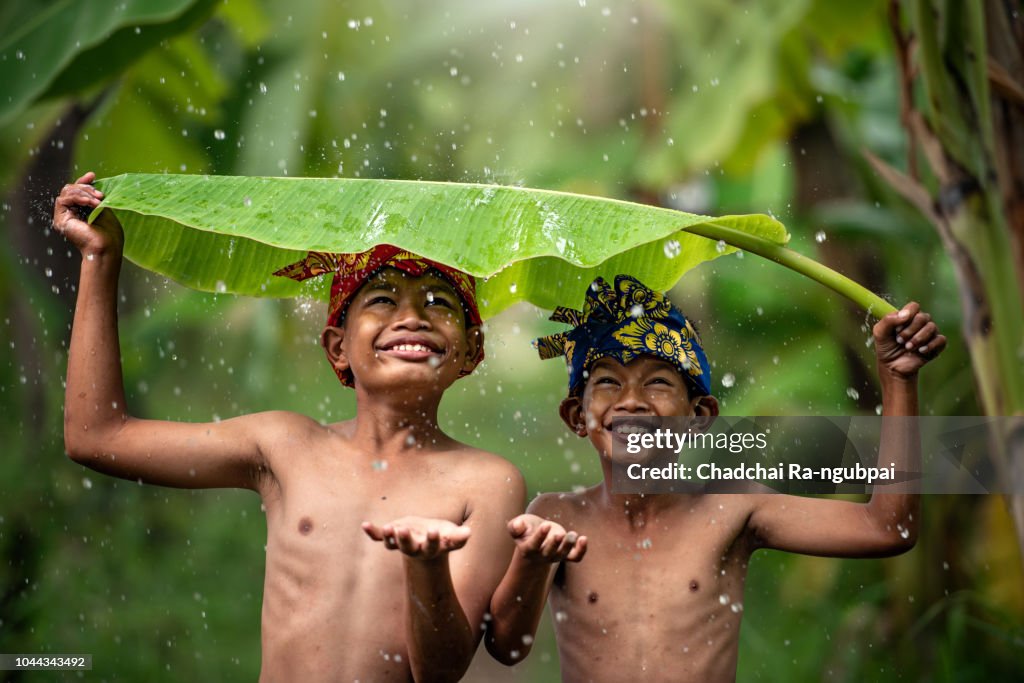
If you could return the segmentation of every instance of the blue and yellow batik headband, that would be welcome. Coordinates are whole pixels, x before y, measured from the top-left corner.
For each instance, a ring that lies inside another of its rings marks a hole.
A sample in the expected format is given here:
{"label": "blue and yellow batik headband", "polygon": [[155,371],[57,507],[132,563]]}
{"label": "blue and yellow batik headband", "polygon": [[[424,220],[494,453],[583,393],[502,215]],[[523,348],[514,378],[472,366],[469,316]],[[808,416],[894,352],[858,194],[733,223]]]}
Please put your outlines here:
{"label": "blue and yellow batik headband", "polygon": [[624,364],[642,355],[649,355],[670,362],[689,383],[696,396],[711,394],[711,368],[697,332],[684,315],[662,294],[654,291],[628,275],[616,275],[614,288],[599,276],[589,287],[582,312],[563,307],[556,308],[549,320],[570,324],[574,329],[540,338],[533,342],[543,360],[565,355],[569,371],[569,393],[576,396],[581,392],[591,367],[599,358],[610,357]]}

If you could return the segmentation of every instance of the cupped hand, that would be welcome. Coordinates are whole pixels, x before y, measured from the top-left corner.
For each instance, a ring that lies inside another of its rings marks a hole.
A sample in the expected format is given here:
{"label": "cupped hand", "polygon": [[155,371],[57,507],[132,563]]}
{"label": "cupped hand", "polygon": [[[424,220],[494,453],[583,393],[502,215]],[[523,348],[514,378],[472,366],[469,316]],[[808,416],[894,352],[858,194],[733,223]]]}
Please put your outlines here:
{"label": "cupped hand", "polygon": [[581,560],[586,552],[587,538],[578,534],[574,531],[567,531],[557,523],[528,513],[517,516],[508,522],[508,529],[514,540],[518,550],[524,558],[532,561],[556,563],[564,561],[577,562]]}
{"label": "cupped hand", "polygon": [[449,520],[412,516],[407,516],[383,525],[378,525],[371,522],[364,522],[361,527],[371,539],[383,543],[389,550],[398,550],[410,557],[427,560],[436,558],[463,547],[469,539],[471,530],[468,526],[455,524]]}

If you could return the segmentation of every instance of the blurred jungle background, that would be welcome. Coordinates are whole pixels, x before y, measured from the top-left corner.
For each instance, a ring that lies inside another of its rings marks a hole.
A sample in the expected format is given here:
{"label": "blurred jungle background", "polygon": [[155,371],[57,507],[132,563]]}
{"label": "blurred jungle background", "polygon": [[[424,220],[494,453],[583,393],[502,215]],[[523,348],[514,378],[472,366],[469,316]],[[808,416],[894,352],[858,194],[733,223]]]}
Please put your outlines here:
{"label": "blurred jungle background", "polygon": [[[99,476],[65,459],[62,436],[62,388],[78,258],[48,226],[60,186],[89,169],[104,177],[128,171],[419,179],[518,184],[650,202],[698,213],[769,212],[787,224],[794,248],[824,261],[897,303],[916,298],[942,323],[950,349],[921,379],[923,415],[1021,415],[1024,354],[1020,333],[1024,264],[1024,34],[1020,2],[764,0],[515,0],[415,2],[235,0],[7,0],[0,7],[0,128],[2,207],[0,366],[0,652],[93,654],[89,674],[3,674],[7,680],[256,680],[266,526],[252,492],[165,490]],[[897,559],[846,561],[757,552],[750,567],[739,663],[739,680],[1024,681],[1024,589],[1020,545],[1024,514],[1019,496],[926,496],[918,546]],[[319,304],[200,294],[126,264],[121,281],[121,342],[130,409],[139,416],[203,421],[273,408],[298,410],[328,422],[352,416],[353,396],[335,381],[316,342],[324,314]],[[837,296],[773,264],[738,253],[694,269],[671,294],[699,322],[715,368],[715,389],[727,414],[873,415],[879,402],[867,319]],[[442,423],[457,437],[504,455],[522,468],[532,493],[591,485],[599,478],[594,453],[556,418],[566,376],[558,362],[539,362],[529,340],[557,329],[540,310],[521,305],[489,321],[484,368],[453,386],[442,407]],[[511,670],[492,663],[482,649],[467,680],[556,681],[559,669],[548,616],[531,657]],[[996,435],[997,456],[1022,463],[1020,433]]]}

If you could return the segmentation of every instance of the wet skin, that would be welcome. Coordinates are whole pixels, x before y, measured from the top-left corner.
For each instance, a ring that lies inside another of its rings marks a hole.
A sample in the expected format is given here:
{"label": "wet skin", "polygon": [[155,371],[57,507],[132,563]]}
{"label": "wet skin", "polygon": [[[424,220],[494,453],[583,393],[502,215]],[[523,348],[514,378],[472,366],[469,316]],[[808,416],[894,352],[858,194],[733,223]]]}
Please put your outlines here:
{"label": "wet skin", "polygon": [[[536,529],[544,519],[560,534],[587,537],[586,556],[576,563],[564,553],[527,554],[519,547],[492,601],[493,622],[488,633],[487,647],[498,660],[508,663],[524,658],[549,591],[564,681],[620,681],[638,677],[646,681],[732,681],[735,677],[744,588],[749,557],[759,547],[839,557],[877,557],[901,553],[915,544],[919,497],[900,490],[874,494],[866,504],[774,494],[738,494],[714,493],[625,495],[611,492],[613,447],[612,419],[639,416],[716,416],[719,407],[712,396],[693,397],[672,365],[648,356],[623,365],[610,358],[594,364],[582,397],[568,397],[561,406],[562,419],[577,436],[589,438],[601,461],[604,481],[579,493],[551,493],[538,496],[527,509]],[[919,368],[942,352],[947,340],[914,302],[880,320],[873,331],[885,416],[917,415],[916,379]],[[878,462],[895,462],[898,469],[915,469],[920,447],[913,429],[884,427]]]}
{"label": "wet skin", "polygon": [[65,409],[65,438],[68,454],[77,462],[112,476],[183,488],[236,487],[253,489],[262,497],[267,519],[266,562],[262,619],[261,681],[407,681],[430,674],[441,680],[457,680],[468,665],[479,638],[485,609],[514,548],[504,525],[523,508],[524,486],[519,471],[503,459],[452,440],[437,426],[437,408],[444,391],[463,370],[472,369],[473,345],[483,342],[476,328],[466,329],[464,315],[451,287],[433,275],[415,278],[387,269],[356,294],[342,326],[324,329],[323,344],[332,368],[354,374],[358,410],[352,420],[324,425],[302,415],[281,411],[242,416],[206,425],[137,419],[126,410],[117,335],[116,292],[124,235],[107,214],[92,227],[79,219],[74,207],[93,207],[102,199],[89,174],[63,190],[55,208],[55,226],[83,253],[83,264],[70,349]]}

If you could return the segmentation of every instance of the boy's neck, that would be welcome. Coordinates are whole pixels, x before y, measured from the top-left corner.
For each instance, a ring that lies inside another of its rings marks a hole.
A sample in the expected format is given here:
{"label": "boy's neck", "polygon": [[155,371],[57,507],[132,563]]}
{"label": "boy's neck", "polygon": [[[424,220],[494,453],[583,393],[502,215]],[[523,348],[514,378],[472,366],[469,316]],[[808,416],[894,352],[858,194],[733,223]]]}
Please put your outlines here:
{"label": "boy's neck", "polygon": [[413,450],[428,449],[451,439],[440,430],[437,419],[440,397],[404,394],[400,396],[372,396],[357,389],[357,407],[353,439],[368,449],[378,453],[385,451],[401,452]]}
{"label": "boy's neck", "polygon": [[670,508],[680,504],[683,498],[690,497],[683,494],[622,494],[613,492],[610,478],[606,476],[598,488],[598,497],[602,506],[613,515],[621,515],[621,519],[632,529],[639,531],[656,520],[660,514]]}

